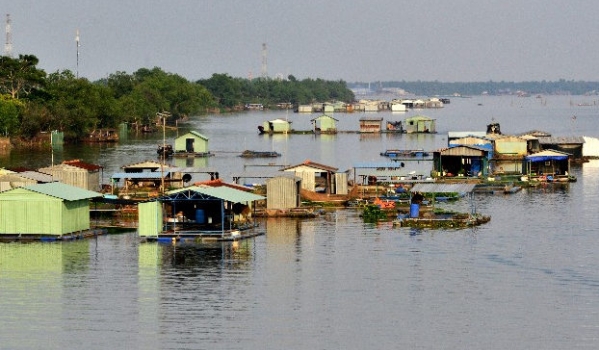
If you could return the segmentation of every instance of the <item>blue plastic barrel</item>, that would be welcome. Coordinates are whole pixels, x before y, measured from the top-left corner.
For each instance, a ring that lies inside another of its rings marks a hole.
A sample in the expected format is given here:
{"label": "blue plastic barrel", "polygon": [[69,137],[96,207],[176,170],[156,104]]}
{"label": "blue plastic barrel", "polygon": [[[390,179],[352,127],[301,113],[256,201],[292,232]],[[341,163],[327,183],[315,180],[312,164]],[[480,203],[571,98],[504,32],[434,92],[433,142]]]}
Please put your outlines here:
{"label": "blue plastic barrel", "polygon": [[196,212],[195,219],[196,223],[203,224],[206,222],[205,213],[203,209],[197,209]]}
{"label": "blue plastic barrel", "polygon": [[419,204],[411,204],[410,207],[410,218],[418,218],[419,216]]}

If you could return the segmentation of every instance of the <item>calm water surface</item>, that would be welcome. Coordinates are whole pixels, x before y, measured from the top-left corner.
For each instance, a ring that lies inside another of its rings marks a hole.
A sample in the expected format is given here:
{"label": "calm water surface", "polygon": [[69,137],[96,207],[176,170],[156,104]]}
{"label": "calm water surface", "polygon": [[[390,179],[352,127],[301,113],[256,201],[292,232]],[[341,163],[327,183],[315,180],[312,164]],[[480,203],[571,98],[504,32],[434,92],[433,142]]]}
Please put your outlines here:
{"label": "calm water surface", "polygon": [[[363,224],[356,209],[338,210],[313,220],[271,219],[260,221],[267,229],[267,235],[236,243],[200,244],[175,244],[140,243],[135,232],[103,236],[96,239],[63,243],[0,244],[0,349],[126,348],[131,349],[459,349],[596,349],[599,344],[599,246],[597,237],[599,198],[599,161],[572,167],[577,183],[526,190],[512,195],[477,195],[473,203],[463,200],[445,206],[466,212],[472,206],[493,218],[488,224],[468,230],[422,230]],[[599,136],[599,107],[577,107],[578,103],[593,101],[590,97],[551,97],[546,98],[480,97],[469,99],[454,99],[444,109],[419,111],[437,120],[438,135],[384,135],[366,138],[358,134],[340,134],[326,138],[307,135],[258,136],[256,128],[263,120],[287,116],[297,130],[309,129],[312,116],[274,112],[202,117],[188,125],[209,137],[215,156],[192,164],[218,169],[224,179],[265,162],[236,157],[243,149],[276,150],[284,154],[277,162],[293,164],[309,159],[346,170],[355,162],[382,161],[378,153],[388,148],[434,148],[446,145],[446,131],[483,130],[493,117],[507,134],[540,129],[558,136]],[[161,134],[139,139],[131,137],[115,146],[65,148],[54,153],[55,160],[78,158],[105,165],[106,178],[124,164],[155,158],[155,145],[161,141]],[[12,153],[0,159],[3,165],[47,166],[49,154],[26,155]],[[336,115],[341,130],[356,130],[360,114]],[[380,114],[385,119],[402,119],[415,112],[402,115]]]}

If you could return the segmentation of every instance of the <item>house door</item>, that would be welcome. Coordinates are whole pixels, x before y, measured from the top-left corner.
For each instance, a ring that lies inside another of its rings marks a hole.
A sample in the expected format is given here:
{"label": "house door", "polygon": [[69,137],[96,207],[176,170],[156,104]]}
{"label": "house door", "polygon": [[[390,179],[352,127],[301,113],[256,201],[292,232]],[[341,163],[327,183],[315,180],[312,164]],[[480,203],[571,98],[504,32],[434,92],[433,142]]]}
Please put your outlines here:
{"label": "house door", "polygon": [[186,141],[186,152],[191,153],[195,152],[194,151],[194,139],[192,138],[187,138]]}

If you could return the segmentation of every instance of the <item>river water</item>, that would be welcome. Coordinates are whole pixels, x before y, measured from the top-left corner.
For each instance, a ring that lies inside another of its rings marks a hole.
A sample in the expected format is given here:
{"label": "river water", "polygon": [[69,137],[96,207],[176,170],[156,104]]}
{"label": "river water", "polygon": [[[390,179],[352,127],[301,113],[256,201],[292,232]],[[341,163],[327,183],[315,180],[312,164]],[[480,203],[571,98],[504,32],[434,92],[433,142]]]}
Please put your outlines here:
{"label": "river water", "polygon": [[[492,216],[489,224],[466,230],[421,230],[363,223],[356,209],[343,209],[312,219],[263,219],[266,235],[235,243],[183,244],[140,243],[135,232],[107,235],[93,239],[60,243],[0,243],[0,349],[126,348],[131,349],[447,349],[595,349],[599,344],[599,215],[599,159],[571,167],[577,183],[545,186],[508,195],[477,195],[472,203],[462,199],[445,207],[467,212],[473,204],[480,213]],[[296,130],[310,129],[310,119],[316,116],[281,112],[262,112],[194,118],[186,126],[208,136],[215,156],[188,164],[216,168],[228,182],[233,174],[250,170],[271,171],[264,160],[238,158],[238,153],[246,149],[279,151],[284,155],[274,162],[293,165],[308,159],[347,170],[356,162],[381,162],[380,152],[388,148],[422,148],[428,150],[445,146],[447,131],[483,130],[492,120],[500,123],[504,134],[543,129],[557,136],[599,136],[599,107],[590,96],[520,97],[492,97],[454,98],[444,109],[413,111],[400,115],[385,113],[371,115],[396,120],[418,113],[437,119],[437,135],[391,135],[367,136],[351,133],[316,137],[311,135],[259,136],[256,128],[262,121],[279,117],[291,120]],[[156,158],[155,147],[163,135],[126,138],[117,145],[67,147],[54,152],[29,154],[14,151],[0,159],[2,165],[38,167],[66,159],[78,158],[103,165],[106,179],[123,165]],[[335,114],[340,130],[358,130],[359,114]]]}

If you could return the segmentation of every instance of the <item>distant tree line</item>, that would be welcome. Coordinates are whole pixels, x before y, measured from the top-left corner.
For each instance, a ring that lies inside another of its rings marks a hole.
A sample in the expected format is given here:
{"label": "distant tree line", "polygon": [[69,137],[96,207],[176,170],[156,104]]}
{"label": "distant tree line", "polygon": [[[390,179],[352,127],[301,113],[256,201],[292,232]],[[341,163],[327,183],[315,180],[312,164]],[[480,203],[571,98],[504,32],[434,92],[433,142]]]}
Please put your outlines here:
{"label": "distant tree line", "polygon": [[40,133],[54,130],[63,131],[65,140],[78,141],[95,129],[115,128],[121,123],[150,124],[156,120],[156,113],[168,111],[173,120],[215,111],[241,110],[246,103],[261,103],[267,108],[283,103],[294,105],[319,101],[324,102],[333,100],[351,102],[354,98],[352,91],[348,89],[345,82],[306,79],[301,81],[290,75],[287,79],[258,78],[253,80],[230,77],[225,74],[215,74],[209,79],[192,82],[176,74],[168,73],[157,67],[152,69],[142,68],[133,73],[117,72],[104,79],[92,82],[84,78],[76,77],[69,69],[48,74],[37,67],[39,61],[35,55],[20,55],[17,59],[0,55],[0,136],[30,140]]}
{"label": "distant tree line", "polygon": [[345,81],[328,81],[320,79],[311,79],[297,80],[293,75],[289,75],[287,79],[256,78],[251,80],[242,78],[234,78],[224,74],[213,74],[210,79],[196,81],[207,88],[222,107],[233,109],[241,108],[248,103],[258,103],[263,105],[267,108],[275,108],[278,104],[287,103],[296,106],[302,104],[308,104],[316,102],[341,101],[348,103],[354,101],[354,94],[347,86]]}
{"label": "distant tree line", "polygon": [[[599,94],[599,82],[566,80],[561,79],[557,81],[544,81],[510,82],[502,81],[498,82],[494,81],[480,82],[450,82],[428,81],[391,81],[376,83],[370,83],[371,89],[377,90],[390,89],[402,89],[410,93],[421,96],[454,95],[452,94],[469,95],[479,95],[483,94],[496,95],[516,94],[520,93],[554,95],[572,95]],[[353,88],[368,86],[368,83],[357,83],[347,84]]]}

